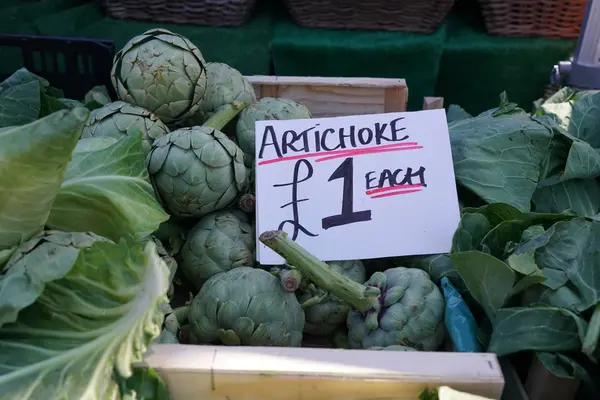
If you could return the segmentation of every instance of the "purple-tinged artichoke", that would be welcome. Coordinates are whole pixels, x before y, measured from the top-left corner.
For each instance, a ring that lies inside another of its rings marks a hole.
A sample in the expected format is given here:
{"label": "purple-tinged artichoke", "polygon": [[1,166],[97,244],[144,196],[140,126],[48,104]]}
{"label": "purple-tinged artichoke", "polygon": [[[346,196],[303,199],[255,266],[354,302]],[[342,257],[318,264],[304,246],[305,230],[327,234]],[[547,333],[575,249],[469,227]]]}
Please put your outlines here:
{"label": "purple-tinged artichoke", "polygon": [[261,241],[284,258],[288,264],[292,265],[314,284],[351,305],[353,309],[348,315],[347,322],[349,343],[354,348],[369,348],[375,346],[385,347],[393,345],[402,345],[425,351],[435,351],[441,344],[444,337],[444,313],[445,303],[441,292],[424,271],[399,267],[376,273],[364,284],[360,284],[334,271],[295,242],[289,239],[287,233],[280,231],[267,231],[260,236]]}

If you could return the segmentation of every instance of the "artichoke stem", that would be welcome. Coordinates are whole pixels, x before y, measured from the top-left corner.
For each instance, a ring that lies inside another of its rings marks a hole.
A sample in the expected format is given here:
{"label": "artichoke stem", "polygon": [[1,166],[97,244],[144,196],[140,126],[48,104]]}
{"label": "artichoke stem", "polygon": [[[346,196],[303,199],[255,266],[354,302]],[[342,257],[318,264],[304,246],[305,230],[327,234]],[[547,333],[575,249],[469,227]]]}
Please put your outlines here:
{"label": "artichoke stem", "polygon": [[328,293],[324,293],[324,294],[314,296],[302,303],[301,306],[304,309],[311,307],[322,302],[328,295]]}
{"label": "artichoke stem", "polygon": [[300,272],[296,270],[287,269],[281,271],[279,276],[285,291],[288,292],[295,292],[301,284],[302,276]]}
{"label": "artichoke stem", "polygon": [[219,130],[221,130],[243,110],[247,106],[243,101],[236,100],[229,104],[227,104],[218,109],[202,126],[213,128]]}
{"label": "artichoke stem", "polygon": [[597,304],[591,317],[585,337],[583,341],[582,352],[588,356],[591,360],[595,361],[594,353],[598,344],[600,337],[600,304]]}
{"label": "artichoke stem", "polygon": [[251,194],[246,193],[241,196],[240,197],[238,201],[238,206],[240,210],[246,213],[250,213],[255,212],[255,196]]}
{"label": "artichoke stem", "polygon": [[281,256],[286,260],[288,264],[292,265],[301,272],[303,276],[312,282],[317,286],[329,292],[343,301],[347,303],[356,310],[363,313],[378,306],[378,297],[365,297],[364,294],[366,287],[344,276],[330,268],[327,264],[319,260],[298,244],[288,238],[287,233],[282,231],[267,231],[260,235],[259,240]]}

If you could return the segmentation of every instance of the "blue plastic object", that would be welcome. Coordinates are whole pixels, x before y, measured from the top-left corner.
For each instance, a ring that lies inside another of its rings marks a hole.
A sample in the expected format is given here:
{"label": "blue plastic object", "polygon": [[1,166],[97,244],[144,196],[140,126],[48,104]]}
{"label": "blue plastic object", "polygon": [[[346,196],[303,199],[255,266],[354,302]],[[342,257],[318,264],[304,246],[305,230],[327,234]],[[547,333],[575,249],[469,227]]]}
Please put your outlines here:
{"label": "blue plastic object", "polygon": [[444,295],[446,304],[445,309],[445,323],[446,327],[454,346],[454,351],[459,352],[482,352],[483,350],[477,338],[478,326],[470,310],[460,294],[454,287],[447,277],[442,277],[441,282],[442,290]]}

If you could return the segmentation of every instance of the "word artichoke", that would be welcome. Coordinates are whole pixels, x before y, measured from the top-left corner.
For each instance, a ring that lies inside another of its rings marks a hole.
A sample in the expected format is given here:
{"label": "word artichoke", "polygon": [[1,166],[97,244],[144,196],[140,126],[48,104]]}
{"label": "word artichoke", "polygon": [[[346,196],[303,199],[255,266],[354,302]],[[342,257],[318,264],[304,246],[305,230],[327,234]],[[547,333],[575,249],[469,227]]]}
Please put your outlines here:
{"label": "word artichoke", "polygon": [[152,29],[132,38],[114,57],[111,75],[111,81],[120,100],[131,103],[151,111],[165,123],[169,123],[186,119],[197,112],[205,93],[207,80],[205,62],[200,50],[187,38],[164,29]]}
{"label": "word artichoke", "polygon": [[352,306],[353,310],[348,314],[347,321],[349,345],[353,348],[387,347],[394,345],[401,345],[423,351],[435,351],[441,344],[444,337],[444,315],[445,303],[441,292],[423,270],[398,267],[374,273],[364,286],[338,273],[319,260],[295,242],[289,239],[286,233],[281,231],[267,231],[260,236],[260,241],[285,258],[288,264],[292,265],[317,286],[329,292]]}
{"label": "word artichoke", "polygon": [[113,137],[119,139],[126,136],[140,132],[142,133],[142,144],[144,152],[147,154],[150,150],[152,144],[155,139],[168,133],[169,129],[159,118],[147,110],[121,101],[117,101],[106,105],[92,111],[81,135],[82,138],[101,137]]}
{"label": "word artichoke", "polygon": [[220,108],[235,101],[240,101],[247,105],[253,104],[256,100],[254,89],[250,82],[237,70],[224,63],[212,62],[206,63],[207,77],[207,86],[203,101],[201,102],[199,112],[194,117],[194,122],[203,122],[210,117]]}
{"label": "word artichoke", "polygon": [[257,102],[253,103],[242,111],[239,117],[236,128],[236,141],[245,154],[245,161],[247,166],[253,165],[255,157],[255,122],[263,120],[275,120],[306,119],[311,118],[311,113],[306,107],[292,100],[279,98],[264,97]]}
{"label": "word artichoke", "polygon": [[157,196],[171,215],[182,217],[199,217],[227,207],[234,202],[246,186],[248,173],[243,160],[243,153],[234,142],[219,130],[238,114],[245,105],[240,102],[234,102],[214,115],[204,125],[178,129],[157,139],[153,144],[147,159],[149,173]]}
{"label": "word artichoke", "polygon": [[253,228],[245,214],[237,210],[225,210],[209,214],[201,218],[189,233],[181,253],[181,268],[188,279],[199,289],[205,281],[215,275],[237,267],[248,266],[253,266],[254,262],[255,237]]}
{"label": "word artichoke", "polygon": [[247,267],[240,267],[215,275],[204,284],[196,297],[192,300],[189,320],[194,340],[203,343],[213,343],[218,342],[225,345],[269,346],[300,347],[305,315],[294,294],[284,291],[278,278],[264,270]]}
{"label": "word artichoke", "polygon": [[[339,325],[344,323],[351,309],[350,305],[331,294],[328,294],[313,305],[304,308],[306,316],[305,332],[314,335],[328,335],[334,332]],[[364,266],[362,262],[358,260],[349,260],[347,261],[332,261],[326,263],[331,269],[352,280],[359,283],[363,283],[366,279]],[[310,290],[313,288],[308,288],[305,290],[301,290],[297,296],[301,304],[316,298],[321,295],[318,290]]]}

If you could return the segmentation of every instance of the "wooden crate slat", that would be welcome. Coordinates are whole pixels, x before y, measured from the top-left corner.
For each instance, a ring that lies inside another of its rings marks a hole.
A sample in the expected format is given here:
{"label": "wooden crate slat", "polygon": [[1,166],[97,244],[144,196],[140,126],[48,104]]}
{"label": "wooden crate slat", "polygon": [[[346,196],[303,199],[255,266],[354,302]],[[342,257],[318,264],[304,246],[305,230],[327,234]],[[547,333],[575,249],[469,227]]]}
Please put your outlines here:
{"label": "wooden crate slat", "polygon": [[401,79],[381,78],[339,78],[305,77],[249,76],[246,78],[253,84],[257,97],[279,97],[291,99],[307,106],[315,118],[349,115],[371,114],[406,111],[406,105],[408,97],[408,91],[405,80]]}
{"label": "wooden crate slat", "polygon": [[400,400],[415,400],[424,387],[450,386],[455,389],[499,400],[505,383],[497,358],[494,354],[477,353],[408,352],[327,349],[309,348],[242,347],[166,344],[152,345],[145,358],[145,363],[154,368],[168,383],[174,400],[201,398],[205,400],[282,400],[293,399],[330,400],[334,399],[355,400],[389,399]]}

